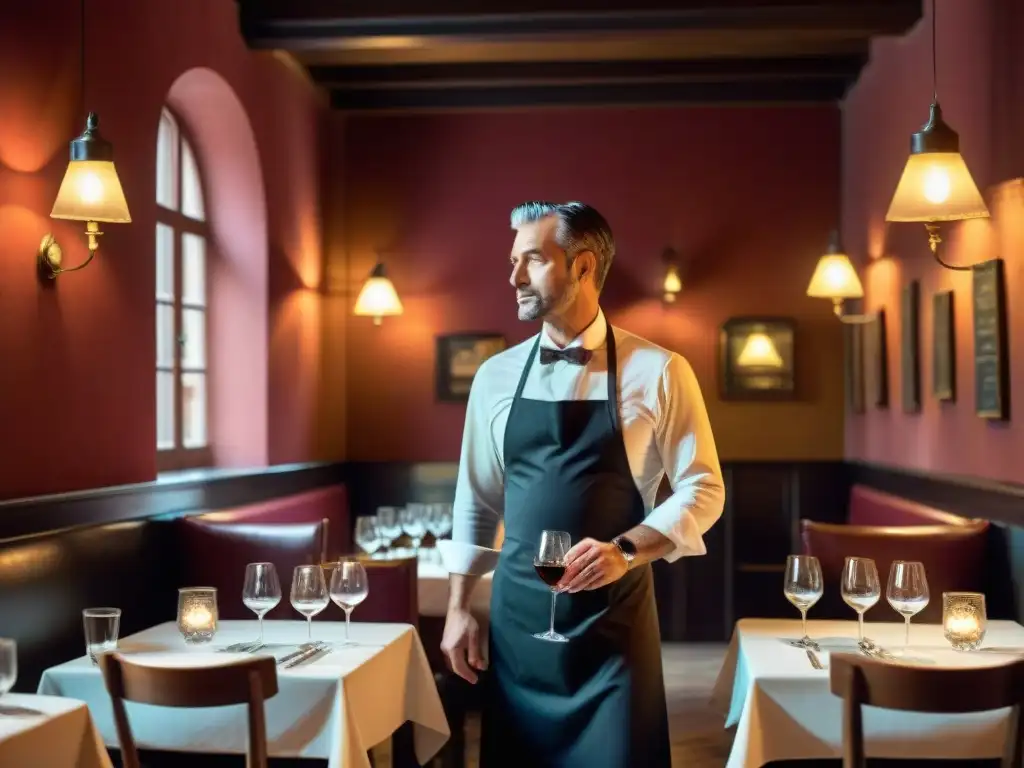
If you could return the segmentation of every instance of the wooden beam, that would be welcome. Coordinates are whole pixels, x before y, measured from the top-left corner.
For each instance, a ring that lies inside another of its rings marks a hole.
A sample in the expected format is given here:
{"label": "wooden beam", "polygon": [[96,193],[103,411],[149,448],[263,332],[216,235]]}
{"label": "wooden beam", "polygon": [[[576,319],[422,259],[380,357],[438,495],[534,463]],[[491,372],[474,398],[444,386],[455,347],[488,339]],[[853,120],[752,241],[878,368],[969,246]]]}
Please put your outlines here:
{"label": "wooden beam", "polygon": [[692,105],[760,105],[834,103],[842,98],[849,83],[840,77],[831,79],[716,82],[670,82],[608,83],[569,85],[498,85],[443,87],[354,88],[334,90],[331,94],[331,107],[346,112],[408,112],[553,107]]}

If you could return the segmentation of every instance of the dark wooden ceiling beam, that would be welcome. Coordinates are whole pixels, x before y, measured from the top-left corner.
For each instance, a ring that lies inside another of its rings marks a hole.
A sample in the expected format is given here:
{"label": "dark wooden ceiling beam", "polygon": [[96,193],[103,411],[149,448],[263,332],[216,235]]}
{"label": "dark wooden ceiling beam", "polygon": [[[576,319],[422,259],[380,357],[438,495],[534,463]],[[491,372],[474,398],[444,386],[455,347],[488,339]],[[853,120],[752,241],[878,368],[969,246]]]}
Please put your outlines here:
{"label": "dark wooden ceiling beam", "polygon": [[375,87],[415,86],[436,87],[454,85],[571,84],[614,81],[709,82],[760,81],[775,79],[808,80],[856,78],[866,59],[866,53],[862,55],[755,59],[733,58],[708,60],[630,61],[498,62],[345,66],[309,66],[309,73],[315,82],[327,88],[344,89]]}
{"label": "dark wooden ceiling beam", "polygon": [[834,103],[842,98],[849,84],[844,77],[812,80],[786,80],[714,82],[678,82],[596,83],[572,85],[499,85],[428,88],[347,88],[331,90],[331,107],[344,112],[427,112],[516,108],[702,105],[761,105]]}
{"label": "dark wooden ceiling beam", "polygon": [[502,2],[503,13],[490,2],[487,13],[481,13],[468,3],[450,0],[431,3],[428,11],[414,9],[412,2],[340,3],[333,0],[238,0],[242,34],[252,48],[326,48],[341,41],[386,36],[405,36],[474,39],[521,37],[536,38],[554,34],[617,34],[695,30],[793,30],[849,33],[864,36],[903,33],[921,17],[920,0],[843,0],[772,3],[762,0],[729,1],[692,0],[682,8],[680,2],[609,0],[592,4],[597,10],[578,11],[578,4],[563,0],[525,5]]}

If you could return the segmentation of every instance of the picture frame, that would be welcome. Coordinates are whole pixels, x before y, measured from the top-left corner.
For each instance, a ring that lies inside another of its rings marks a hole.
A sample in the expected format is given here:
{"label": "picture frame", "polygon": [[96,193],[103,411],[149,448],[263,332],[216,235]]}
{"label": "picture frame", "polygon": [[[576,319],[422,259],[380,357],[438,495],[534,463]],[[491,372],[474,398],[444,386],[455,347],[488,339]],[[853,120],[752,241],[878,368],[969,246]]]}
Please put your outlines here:
{"label": "picture frame", "polygon": [[795,320],[784,317],[735,317],[727,320],[721,327],[719,341],[719,376],[721,397],[728,400],[790,400],[796,398],[795,353]]}
{"label": "picture frame", "polygon": [[1004,421],[1010,419],[1007,321],[1005,301],[1005,284],[1003,260],[996,258],[975,265],[972,270],[975,396],[975,410],[978,417],[991,420]]}
{"label": "picture frame", "polygon": [[886,313],[884,308],[878,310],[872,320],[864,324],[864,343],[865,377],[867,400],[877,409],[887,409],[889,405],[888,366],[888,355]]}
{"label": "picture frame", "polygon": [[507,346],[504,335],[494,332],[466,332],[436,336],[436,358],[435,362],[436,396],[440,402],[468,402],[471,385],[477,371],[486,359],[504,350]]}
{"label": "picture frame", "polygon": [[920,329],[920,283],[916,280],[912,280],[903,288],[901,296],[900,327],[901,399],[903,412],[909,414],[921,413]]}
{"label": "picture frame", "polygon": [[845,355],[844,355],[846,386],[847,406],[850,412],[857,415],[865,413],[864,337],[864,325],[855,323],[844,325]]}
{"label": "picture frame", "polygon": [[954,291],[936,292],[933,296],[932,381],[932,393],[938,401],[956,402],[956,353],[954,311]]}

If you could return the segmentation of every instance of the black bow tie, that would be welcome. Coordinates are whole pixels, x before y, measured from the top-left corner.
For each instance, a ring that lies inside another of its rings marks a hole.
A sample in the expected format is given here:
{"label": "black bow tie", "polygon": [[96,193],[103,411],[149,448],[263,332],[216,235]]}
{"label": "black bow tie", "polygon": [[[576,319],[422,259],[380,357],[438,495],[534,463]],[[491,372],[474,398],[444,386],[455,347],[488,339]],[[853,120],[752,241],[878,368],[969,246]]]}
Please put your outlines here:
{"label": "black bow tie", "polygon": [[560,350],[546,347],[540,347],[540,360],[541,364],[549,364],[560,360],[579,365],[585,365],[590,359],[592,355],[592,351],[580,346],[576,346]]}

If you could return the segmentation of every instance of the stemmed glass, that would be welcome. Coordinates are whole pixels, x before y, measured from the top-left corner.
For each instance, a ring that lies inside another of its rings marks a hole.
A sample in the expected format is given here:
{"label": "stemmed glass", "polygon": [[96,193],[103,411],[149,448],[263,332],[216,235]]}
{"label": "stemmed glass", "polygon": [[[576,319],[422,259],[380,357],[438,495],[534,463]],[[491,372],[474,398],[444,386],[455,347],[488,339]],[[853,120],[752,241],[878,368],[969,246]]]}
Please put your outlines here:
{"label": "stemmed glass", "polygon": [[282,592],[278,575],[274,563],[264,562],[247,564],[243,589],[243,604],[257,615],[259,626],[259,645],[264,643],[263,619],[266,614],[280,603],[282,596]]}
{"label": "stemmed glass", "polygon": [[294,569],[290,595],[291,603],[295,610],[307,618],[308,638],[311,641],[311,618],[324,610],[330,601],[322,570],[319,565],[300,565]]}
{"label": "stemmed glass", "polygon": [[361,563],[354,561],[343,561],[338,563],[332,574],[330,585],[330,598],[345,612],[345,645],[352,645],[349,634],[351,613],[354,609],[368,597],[368,578],[365,568]]}
{"label": "stemmed glass", "polygon": [[555,642],[568,642],[568,638],[556,632],[554,626],[556,598],[558,591],[556,586],[562,578],[566,569],[565,557],[571,546],[571,541],[569,533],[562,531],[545,530],[542,533],[534,565],[539,577],[547,584],[551,591],[551,603],[550,626],[547,632],[533,634],[535,638]]}
{"label": "stemmed glass", "polygon": [[378,529],[381,537],[383,549],[389,548],[396,539],[402,535],[402,526],[399,518],[398,509],[394,507],[378,507],[376,516]]}
{"label": "stemmed glass", "polygon": [[905,631],[904,652],[909,646],[910,619],[928,605],[930,596],[924,567],[922,562],[895,561],[891,565],[887,588],[887,599],[891,607],[905,618]]}
{"label": "stemmed glass", "polygon": [[807,634],[807,612],[823,595],[823,584],[820,563],[816,557],[807,555],[789,555],[787,559],[786,566],[784,591],[785,597],[801,612],[803,637],[798,641],[794,641],[794,645],[801,647],[812,647],[816,645]]}
{"label": "stemmed glass", "polygon": [[403,530],[412,539],[413,549],[418,553],[421,543],[426,531],[424,516],[425,505],[420,503],[410,503],[399,512],[399,519]]}
{"label": "stemmed glass", "polygon": [[16,681],[18,672],[17,665],[17,649],[16,640],[9,638],[0,638],[0,697],[9,692],[13,687]]}
{"label": "stemmed glass", "polygon": [[864,636],[864,613],[877,603],[881,594],[880,581],[875,562],[871,559],[858,557],[846,557],[842,576],[841,589],[842,599],[857,613],[858,619],[859,644],[871,643]]}
{"label": "stemmed glass", "polygon": [[382,546],[381,533],[375,516],[361,516],[356,519],[355,534],[355,541],[366,552],[371,555]]}

